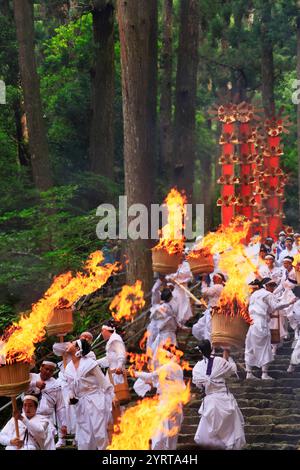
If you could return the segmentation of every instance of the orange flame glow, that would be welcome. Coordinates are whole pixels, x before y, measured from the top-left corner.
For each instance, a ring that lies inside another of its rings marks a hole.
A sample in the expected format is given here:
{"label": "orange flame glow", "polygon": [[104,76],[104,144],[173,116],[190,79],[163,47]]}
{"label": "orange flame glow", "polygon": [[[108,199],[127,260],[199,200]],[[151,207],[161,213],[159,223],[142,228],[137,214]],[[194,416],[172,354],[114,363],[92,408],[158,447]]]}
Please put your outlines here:
{"label": "orange flame glow", "polygon": [[129,286],[127,285],[123,286],[121,292],[115,296],[110,305],[109,308],[112,313],[113,318],[118,322],[122,319],[129,320],[133,320],[134,316],[145,306],[144,294],[141,281],[137,280],[133,286]]}
{"label": "orange flame glow", "polygon": [[[160,397],[146,398],[138,402],[135,406],[128,408],[122,416],[119,423],[115,428],[116,434],[113,435],[112,442],[108,449],[111,450],[149,450],[151,438],[157,433],[161,431],[167,436],[174,436],[179,430],[176,425],[170,430],[165,428],[165,420],[173,418],[175,413],[181,411],[181,406],[187,403],[190,399],[190,385],[183,387],[182,381],[172,381],[168,380],[166,368],[160,367],[157,370],[161,393]],[[171,368],[176,366],[172,359],[166,356],[166,351],[160,349],[159,360],[161,366],[169,364]]]}
{"label": "orange flame glow", "polygon": [[221,313],[233,316],[239,314],[244,318],[247,323],[252,323],[247,311],[247,303],[250,290],[247,281],[250,275],[256,272],[257,268],[253,261],[246,254],[244,242],[247,236],[251,223],[250,221],[245,221],[242,217],[238,217],[227,227],[222,226],[215,232],[207,234],[201,241],[201,247],[208,250],[213,254],[220,253],[219,267],[220,271],[226,273],[228,278],[219,300],[219,307]]}
{"label": "orange flame glow", "polygon": [[159,243],[152,249],[155,250],[164,249],[170,254],[181,253],[184,248],[184,238],[183,233],[184,227],[183,218],[186,214],[186,208],[187,198],[183,192],[179,192],[176,188],[172,188],[164,201],[164,206],[167,206],[168,214],[168,219],[167,223],[160,232],[161,237]]}
{"label": "orange flame glow", "polygon": [[35,344],[41,341],[45,335],[45,329],[52,317],[55,308],[65,306],[70,306],[83,295],[87,295],[98,289],[105,284],[109,277],[119,269],[118,263],[112,264],[108,264],[103,266],[99,265],[104,259],[103,255],[101,251],[97,251],[91,254],[84,267],[86,272],[78,272],[74,277],[70,271],[55,278],[52,284],[41,299],[36,303],[32,305],[32,309],[29,315],[23,315],[18,323],[15,323],[7,329],[0,341],[1,346],[0,355],[4,357],[7,363],[24,361],[30,362],[35,350]]}

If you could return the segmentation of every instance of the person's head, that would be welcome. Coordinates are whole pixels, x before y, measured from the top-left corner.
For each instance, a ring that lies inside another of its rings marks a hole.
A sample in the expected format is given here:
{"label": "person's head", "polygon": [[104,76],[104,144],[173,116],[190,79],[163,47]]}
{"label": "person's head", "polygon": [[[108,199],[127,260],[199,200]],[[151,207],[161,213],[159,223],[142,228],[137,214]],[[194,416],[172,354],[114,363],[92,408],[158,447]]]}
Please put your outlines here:
{"label": "person's head", "polygon": [[248,284],[252,292],[253,292],[260,289],[262,287],[261,282],[259,279],[256,279],[254,280]]}
{"label": "person's head", "polygon": [[279,234],[279,241],[282,243],[286,242],[285,241],[286,236],[284,231],[281,231]]}
{"label": "person's head", "polygon": [[50,379],[53,375],[56,368],[56,364],[53,362],[47,361],[43,361],[43,362],[40,368],[40,374],[41,380],[46,381]]}
{"label": "person's head", "polygon": [[264,244],[268,246],[268,247],[272,247],[273,243],[274,242],[272,237],[267,237],[265,240]]}
{"label": "person's head", "polygon": [[261,245],[259,253],[259,255],[263,260],[267,254],[268,250],[267,249],[264,245]]}
{"label": "person's head", "polygon": [[266,264],[269,268],[273,268],[274,266],[275,260],[275,256],[271,254],[267,254],[264,259]]}
{"label": "person's head", "polygon": [[209,358],[211,355],[212,349],[211,344],[209,340],[206,339],[201,341],[200,342],[198,345],[198,350],[207,358]]}
{"label": "person's head", "polygon": [[300,245],[300,235],[299,233],[295,233],[294,238],[296,246],[299,247]]}
{"label": "person's head", "polygon": [[33,418],[36,414],[37,409],[38,405],[38,399],[36,396],[32,395],[25,395],[25,396],[23,400],[23,411],[28,420],[29,419]]}
{"label": "person's head", "polygon": [[116,332],[116,328],[115,324],[113,320],[108,320],[102,325],[101,332],[102,336],[105,341],[108,341],[110,338],[112,334]]}
{"label": "person's head", "polygon": [[269,278],[265,278],[267,279],[262,280],[262,284],[265,289],[270,292],[272,292],[276,289],[277,285],[277,283],[271,279]]}
{"label": "person's head", "polygon": [[162,302],[166,302],[167,303],[171,301],[172,297],[172,293],[171,289],[167,288],[164,288],[161,293],[161,300]]}
{"label": "person's head", "polygon": [[70,342],[66,350],[66,352],[71,354],[73,356],[79,357],[83,357],[87,355],[91,350],[91,347],[89,343],[84,339],[79,339],[74,341]]}
{"label": "person's head", "polygon": [[83,339],[87,341],[90,345],[93,341],[93,336],[90,332],[86,331],[84,332],[82,332],[79,339]]}
{"label": "person's head", "polygon": [[293,245],[293,238],[289,236],[290,237],[286,237],[285,241],[285,245],[288,250],[291,250]]}
{"label": "person's head", "polygon": [[293,268],[292,264],[294,260],[294,258],[289,256],[286,256],[283,260],[283,265],[286,270],[289,271]]}
{"label": "person's head", "polygon": [[221,273],[217,273],[213,275],[213,283],[216,284],[223,284],[223,286],[226,282],[225,276]]}
{"label": "person's head", "polygon": [[277,286],[276,282],[271,280],[264,285],[265,289],[270,292],[274,292],[274,290],[275,290]]}

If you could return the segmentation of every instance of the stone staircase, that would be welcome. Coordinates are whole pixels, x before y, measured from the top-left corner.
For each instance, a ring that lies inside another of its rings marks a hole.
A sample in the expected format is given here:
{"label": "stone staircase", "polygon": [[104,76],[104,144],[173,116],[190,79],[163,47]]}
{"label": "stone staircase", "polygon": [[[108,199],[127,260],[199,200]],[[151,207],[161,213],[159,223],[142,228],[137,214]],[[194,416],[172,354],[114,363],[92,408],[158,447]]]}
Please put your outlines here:
{"label": "stone staircase", "polygon": [[[244,368],[244,361],[243,354],[232,354],[238,368],[239,379],[233,377],[227,381],[228,386],[238,403],[245,420],[246,449],[285,450],[300,449],[300,369],[293,373],[286,373],[290,360],[292,340],[284,343],[269,368],[269,375],[274,377],[274,381],[245,380],[246,374]],[[184,410],[184,420],[178,442],[178,449],[188,444],[194,445],[194,438],[199,422],[198,410],[201,404],[200,391],[192,384],[192,399]],[[190,362],[190,366],[194,366],[198,359],[198,353],[193,350],[197,343],[192,337],[188,340],[185,357]],[[254,375],[260,378],[261,372],[254,369]],[[191,377],[191,371],[186,375]]]}

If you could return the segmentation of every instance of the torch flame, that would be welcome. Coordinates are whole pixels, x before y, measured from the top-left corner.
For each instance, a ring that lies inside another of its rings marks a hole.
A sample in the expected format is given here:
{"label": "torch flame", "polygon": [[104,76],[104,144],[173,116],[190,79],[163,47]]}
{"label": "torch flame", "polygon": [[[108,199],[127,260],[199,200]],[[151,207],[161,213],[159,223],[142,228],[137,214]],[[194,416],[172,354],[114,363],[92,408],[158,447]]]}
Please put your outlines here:
{"label": "torch flame", "polygon": [[[113,435],[112,442],[108,449],[111,450],[145,450],[149,449],[151,438],[159,432],[163,432],[165,436],[172,436],[178,433],[178,426],[172,424],[171,429],[166,429],[166,420],[175,420],[175,413],[181,412],[181,407],[190,400],[190,383],[185,387],[182,382],[178,380],[170,381],[168,378],[168,370],[162,366],[157,369],[161,393],[160,397],[145,398],[132,407],[127,409],[120,419],[119,424],[115,426],[116,434]],[[160,366],[168,364],[169,371],[173,368],[178,368],[177,363],[173,360],[166,356],[166,351],[160,348],[158,356]]]}
{"label": "torch flame", "polygon": [[251,222],[245,220],[241,217],[237,217],[230,225],[225,227],[221,225],[217,231],[207,234],[196,248],[196,250],[203,249],[207,250],[212,254],[220,253],[219,265],[220,271],[226,273],[228,278],[220,297],[218,306],[221,313],[233,316],[239,314],[244,318],[247,323],[252,323],[247,311],[248,296],[250,291],[247,281],[250,275],[256,272],[257,267],[246,253],[244,242],[246,239]]}
{"label": "torch flame", "polygon": [[179,192],[176,188],[172,188],[164,201],[164,206],[167,206],[168,214],[168,219],[167,223],[160,232],[161,237],[159,242],[153,249],[155,250],[164,249],[170,254],[181,253],[184,248],[184,239],[183,232],[184,226],[183,219],[186,214],[186,208],[187,198],[183,192]]}
{"label": "torch flame", "polygon": [[144,297],[144,293],[142,289],[142,281],[137,280],[135,284],[132,286],[127,285],[123,286],[121,292],[116,295],[112,301],[109,307],[110,310],[114,319],[119,322],[122,319],[128,320],[132,320],[139,311],[144,307],[145,303]]}
{"label": "torch flame", "polygon": [[25,361],[23,362],[30,362],[35,350],[35,344],[41,341],[45,335],[45,329],[52,317],[55,308],[65,306],[70,306],[81,296],[90,294],[105,284],[109,277],[119,269],[118,263],[101,266],[99,265],[104,259],[103,255],[101,251],[97,251],[91,254],[84,267],[86,273],[82,272],[78,272],[73,278],[71,271],[55,277],[52,284],[41,299],[36,303],[32,305],[32,309],[29,315],[23,314],[19,322],[14,324],[8,328],[0,340],[1,348],[0,354],[5,357],[6,363]]}

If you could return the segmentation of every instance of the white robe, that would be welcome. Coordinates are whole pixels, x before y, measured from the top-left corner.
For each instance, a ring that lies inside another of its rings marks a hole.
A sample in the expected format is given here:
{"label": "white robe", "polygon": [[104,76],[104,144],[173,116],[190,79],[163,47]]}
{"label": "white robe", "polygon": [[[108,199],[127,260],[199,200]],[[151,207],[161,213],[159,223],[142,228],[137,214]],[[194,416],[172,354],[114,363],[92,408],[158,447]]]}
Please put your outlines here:
{"label": "white robe", "polygon": [[[69,434],[75,434],[76,430],[76,417],[75,410],[74,406],[70,405],[69,400],[70,392],[67,380],[64,373],[64,365],[63,361],[57,364],[60,369],[57,380],[61,387],[65,408],[67,428]],[[61,358],[65,353],[65,360],[67,365],[71,360],[71,355],[65,352],[70,342],[60,342],[53,344],[53,350],[54,354]],[[88,357],[96,360],[95,352],[91,351],[84,357]]]}
{"label": "white robe", "polygon": [[208,358],[198,362],[193,369],[193,382],[199,389],[204,387],[206,395],[199,410],[201,417],[200,422],[195,437],[195,442],[200,445],[217,447],[217,448],[229,450],[236,450],[240,449],[245,445],[244,424],[244,420],[242,414],[234,397],[228,390],[225,379],[236,372],[236,365],[232,362],[228,362],[220,357],[215,357],[213,363],[211,375],[207,375]]}
{"label": "white robe", "polygon": [[223,284],[216,284],[209,287],[203,281],[202,286],[202,295],[208,299],[208,307],[205,311],[203,316],[199,319],[197,323],[193,325],[192,329],[192,333],[195,338],[200,341],[207,338],[210,342],[211,336],[211,308],[217,306],[220,296],[224,287]]}
{"label": "white robe", "polygon": [[[190,299],[186,292],[182,289],[176,284],[175,284],[173,292],[173,297],[170,303],[175,311],[177,316],[178,322],[185,324],[193,315],[190,302]],[[189,282],[193,279],[193,275],[191,271],[189,263],[185,260],[178,268],[177,272],[173,274],[166,276],[166,280],[175,280],[187,288]]]}
{"label": "white robe", "polygon": [[273,360],[271,344],[270,321],[270,315],[277,310],[279,310],[286,307],[286,303],[279,303],[275,295],[264,289],[259,289],[250,296],[249,309],[249,314],[254,323],[250,326],[246,336],[245,349],[245,361],[246,365],[259,367],[266,365]]}
{"label": "white robe", "polygon": [[15,426],[15,422],[14,418],[11,418],[4,427],[0,433],[0,444],[6,447],[6,450],[45,450],[45,443],[47,439],[48,430],[49,422],[46,418],[40,415],[36,415],[30,419],[26,418],[27,417],[23,414],[23,421],[18,420],[20,439],[24,440],[26,429],[28,430],[28,435],[24,443],[22,448],[20,449],[10,444],[10,441],[16,437]]}
{"label": "white robe", "polygon": [[[114,332],[110,337],[106,344],[106,356],[96,361],[101,368],[110,368],[111,370],[120,368],[121,369],[125,369],[126,359],[126,350],[125,345],[121,336]],[[120,374],[112,374],[113,379],[115,384],[119,384],[124,382],[124,377]]]}
{"label": "white robe", "polygon": [[147,338],[147,350],[150,349],[153,359],[155,359],[158,348],[165,344],[167,340],[176,345],[177,345],[177,340],[176,335],[177,329],[182,326],[178,321],[176,316],[170,303],[164,303],[153,306],[150,310],[150,323],[147,330],[151,335]]}
{"label": "white robe", "polygon": [[41,393],[41,399],[38,406],[37,414],[45,416],[49,421],[49,428],[52,432],[52,437],[49,431],[47,440],[45,444],[46,450],[55,450],[55,444],[54,437],[56,433],[56,427],[55,429],[56,420],[59,429],[63,426],[67,426],[65,404],[60,381],[52,377],[45,382],[46,386],[41,392],[36,386],[36,382],[42,380],[40,374],[31,373],[30,376],[31,381],[28,390],[32,391],[35,393]]}
{"label": "white robe", "polygon": [[[293,351],[291,357],[291,363],[292,365],[296,365],[300,364],[300,337],[299,333],[300,325],[300,299],[294,304],[293,313],[293,320],[297,325],[296,329],[295,330],[295,341],[293,345]],[[297,332],[297,336],[296,338],[296,334]]]}
{"label": "white robe", "polygon": [[[179,364],[172,360],[170,362],[158,368],[153,373],[139,372],[135,373],[139,378],[135,383],[139,383],[142,379],[147,385],[150,381],[156,389],[159,396],[158,413],[161,406],[162,410],[168,401],[168,397],[174,393],[174,389],[177,394],[179,390],[185,390],[185,384],[183,378],[183,371]],[[152,436],[152,443],[151,450],[176,450],[177,446],[178,436],[183,420],[182,404],[179,404],[176,410],[166,419],[163,422],[160,430]],[[170,435],[171,431],[176,427],[176,432],[174,435]],[[139,387],[134,387],[135,391],[139,394]],[[163,381],[159,381],[159,376],[164,377]],[[143,396],[143,391],[140,395]]]}
{"label": "white robe", "polygon": [[[296,277],[296,272],[294,268],[289,272],[285,269],[283,269],[283,274],[280,283],[276,289],[275,288],[274,294],[281,298],[281,301],[287,303],[294,299],[295,296],[292,290],[297,284]],[[295,329],[297,325],[293,318],[293,312],[294,306],[292,305],[282,311],[281,314],[287,318],[292,328]],[[286,333],[287,335],[287,330]]]}
{"label": "white robe", "polygon": [[283,273],[283,269],[281,267],[277,267],[275,266],[271,269],[266,265],[264,265],[259,268],[259,273],[262,278],[269,278],[273,280],[277,284],[279,284],[282,278]]}
{"label": "white robe", "polygon": [[289,256],[294,257],[298,252],[297,248],[293,247],[292,248],[291,250],[285,249],[280,253],[278,260],[278,263],[281,267],[283,264],[283,259],[287,256]]}
{"label": "white robe", "polygon": [[114,394],[113,386],[103,374],[95,361],[91,358],[81,357],[77,370],[71,360],[66,368],[65,374],[70,390],[70,397],[74,397],[78,399],[78,403],[74,405],[76,416],[76,440],[78,444],[78,450],[102,450],[106,448],[108,441],[107,427],[111,415],[112,405]]}

